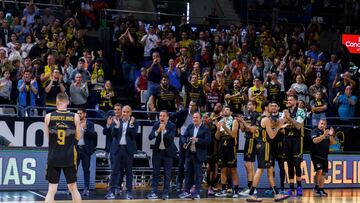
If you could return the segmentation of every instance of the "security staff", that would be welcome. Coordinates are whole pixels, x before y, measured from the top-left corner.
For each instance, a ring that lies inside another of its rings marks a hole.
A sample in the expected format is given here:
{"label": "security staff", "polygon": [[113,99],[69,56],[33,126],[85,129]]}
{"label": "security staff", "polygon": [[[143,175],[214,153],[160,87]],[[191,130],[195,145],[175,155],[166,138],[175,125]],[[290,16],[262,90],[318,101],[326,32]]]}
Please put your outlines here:
{"label": "security staff", "polygon": [[76,147],[78,154],[77,160],[77,164],[78,166],[81,160],[84,176],[84,183],[83,196],[88,196],[89,194],[90,169],[90,162],[91,156],[95,151],[97,143],[97,134],[94,129],[94,124],[86,118],[86,109],[82,108],[80,108],[77,112],[80,118],[81,135],[80,139],[77,144],[77,149]]}
{"label": "security staff", "polygon": [[336,143],[334,136],[334,128],[327,128],[327,121],[324,119],[320,119],[317,128],[313,129],[310,135],[313,142],[311,149],[311,159],[313,163],[316,172],[315,179],[315,186],[314,191],[316,196],[325,196],[329,195],[324,191],[324,186],[325,176],[328,171],[328,156],[330,144]]}
{"label": "security staff", "polygon": [[169,198],[169,192],[171,176],[171,171],[173,164],[173,160],[177,154],[177,149],[174,142],[174,138],[176,133],[176,129],[175,124],[169,121],[169,116],[167,110],[162,110],[159,115],[159,120],[155,123],[151,132],[149,135],[149,140],[155,139],[155,143],[153,147],[153,154],[152,158],[153,166],[152,189],[151,193],[147,195],[147,199],[157,199],[158,197],[157,193],[159,180],[161,162],[163,163],[164,169],[164,187],[162,197],[163,201]]}
{"label": "security staff", "polygon": [[118,184],[120,173],[124,172],[126,176],[126,186],[127,190],[126,195],[126,199],[130,200],[133,199],[132,190],[133,173],[132,169],[133,165],[133,155],[137,153],[136,139],[138,128],[138,123],[135,118],[131,116],[132,110],[130,106],[127,105],[122,108],[122,116],[120,120],[116,117],[109,117],[107,120],[107,125],[105,131],[109,131],[111,136],[113,137],[111,147],[112,165],[112,169],[110,183],[110,188],[108,193],[106,194],[105,199],[115,199],[114,193],[116,188]]}

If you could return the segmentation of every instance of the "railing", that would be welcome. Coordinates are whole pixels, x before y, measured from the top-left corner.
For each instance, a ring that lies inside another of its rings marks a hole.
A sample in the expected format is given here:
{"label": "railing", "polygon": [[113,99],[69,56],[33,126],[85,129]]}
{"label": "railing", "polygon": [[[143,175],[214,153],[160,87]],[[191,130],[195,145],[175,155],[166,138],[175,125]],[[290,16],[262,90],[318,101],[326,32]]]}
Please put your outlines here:
{"label": "railing", "polygon": [[[46,113],[48,113],[56,110],[56,108],[54,107],[44,107],[34,106],[30,106],[25,108],[26,116],[31,117],[44,117]],[[103,110],[91,109],[86,109],[88,118],[97,119],[104,119],[106,118],[106,114]],[[79,109],[76,108],[68,108],[68,110],[75,112]]]}
{"label": "railing", "polygon": [[25,109],[22,107],[17,105],[13,105],[1,104],[0,107],[0,115],[3,116],[12,116],[16,117],[22,114],[24,114]]}
{"label": "railing", "polygon": [[[54,4],[50,4],[42,3],[34,2],[35,5],[50,7],[62,7],[65,5]],[[29,5],[29,2],[26,2],[14,1],[5,0],[1,2],[2,4],[2,2],[7,3],[20,4],[25,5]]]}

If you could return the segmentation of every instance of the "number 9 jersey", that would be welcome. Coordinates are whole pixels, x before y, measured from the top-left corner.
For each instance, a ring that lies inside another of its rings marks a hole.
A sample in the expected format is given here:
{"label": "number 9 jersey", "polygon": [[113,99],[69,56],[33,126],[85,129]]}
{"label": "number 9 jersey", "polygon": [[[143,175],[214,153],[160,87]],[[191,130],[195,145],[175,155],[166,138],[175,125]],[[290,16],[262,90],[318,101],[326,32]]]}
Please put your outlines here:
{"label": "number 9 jersey", "polygon": [[54,112],[51,112],[50,116],[49,129],[49,138],[48,161],[48,165],[56,167],[67,167],[76,166],[77,154],[75,147],[77,141],[75,137],[76,130],[75,119],[75,114],[69,111],[60,111],[58,110]]}

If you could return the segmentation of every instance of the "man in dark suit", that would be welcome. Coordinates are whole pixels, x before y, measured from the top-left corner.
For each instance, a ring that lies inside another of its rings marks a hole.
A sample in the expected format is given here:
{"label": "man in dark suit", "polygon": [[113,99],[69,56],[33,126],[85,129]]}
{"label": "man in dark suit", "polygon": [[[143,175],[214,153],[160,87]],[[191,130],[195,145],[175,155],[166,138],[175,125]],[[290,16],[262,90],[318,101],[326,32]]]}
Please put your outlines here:
{"label": "man in dark suit", "polygon": [[126,176],[126,186],[127,190],[126,195],[126,199],[130,200],[133,199],[132,190],[132,186],[133,174],[132,170],[133,164],[133,155],[137,152],[136,139],[138,128],[138,124],[134,117],[131,116],[132,110],[130,106],[127,105],[122,108],[122,116],[120,120],[118,117],[108,117],[107,122],[106,130],[104,130],[106,134],[110,132],[110,133],[113,138],[110,151],[111,151],[112,169],[110,183],[110,188],[108,193],[106,194],[105,199],[115,199],[114,193],[117,186],[120,174],[124,172]]}
{"label": "man in dark suit", "polygon": [[77,144],[77,150],[78,154],[77,161],[77,166],[79,166],[80,161],[81,161],[84,174],[84,183],[83,196],[88,196],[89,194],[90,169],[90,162],[91,156],[95,151],[97,143],[97,134],[94,129],[94,123],[86,119],[86,109],[82,108],[81,108],[77,110],[77,114],[79,115],[80,119],[81,133],[81,137]]}
{"label": "man in dark suit", "polygon": [[163,162],[164,170],[164,187],[162,197],[163,201],[169,198],[169,193],[171,174],[171,169],[173,165],[173,158],[175,158],[177,154],[177,149],[174,142],[174,139],[176,131],[175,124],[169,121],[169,116],[167,110],[162,110],[159,115],[159,120],[155,123],[151,132],[149,135],[149,140],[155,139],[155,145],[154,143],[152,162],[153,160],[152,192],[146,197],[149,199],[158,199],[157,192],[158,184],[159,180],[160,168],[161,162]]}
{"label": "man in dark suit", "polygon": [[[185,191],[179,195],[181,199],[190,197],[193,199],[200,199],[200,188],[202,180],[202,166],[203,162],[207,160],[207,148],[211,141],[211,134],[209,129],[203,124],[202,125],[201,115],[198,111],[193,114],[193,123],[188,126],[184,135],[180,138],[184,144],[181,146],[186,149],[185,170]],[[194,181],[195,189],[193,194],[190,193],[190,189]]]}
{"label": "man in dark suit", "polygon": [[2,25],[0,29],[0,37],[2,41],[4,46],[6,47],[8,42],[12,41],[11,40],[11,36],[13,32],[12,29],[9,28],[9,25],[7,20],[3,20],[2,23]]}
{"label": "man in dark suit", "polygon": [[[170,121],[171,121],[176,124],[177,133],[178,133],[180,137],[184,135],[187,128],[192,122],[194,112],[196,112],[198,107],[196,102],[194,101],[190,101],[189,106],[189,108],[185,108],[170,115]],[[179,141],[179,164],[177,182],[177,189],[182,191],[183,187],[184,174],[185,156],[185,149],[181,147],[184,143],[181,143],[181,138]]]}

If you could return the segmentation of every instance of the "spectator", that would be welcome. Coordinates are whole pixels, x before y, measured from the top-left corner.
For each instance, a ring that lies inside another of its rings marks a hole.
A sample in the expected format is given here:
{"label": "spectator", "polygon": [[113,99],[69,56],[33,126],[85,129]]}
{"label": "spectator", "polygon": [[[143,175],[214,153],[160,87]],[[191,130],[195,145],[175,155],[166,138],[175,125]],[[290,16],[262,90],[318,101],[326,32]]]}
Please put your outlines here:
{"label": "spectator", "polygon": [[82,83],[84,83],[90,81],[91,77],[89,71],[84,69],[85,60],[81,58],[78,60],[77,67],[71,72],[70,77],[68,80],[68,85],[70,85],[74,80],[77,73],[80,73],[82,76]]}
{"label": "spectator", "polygon": [[274,73],[268,73],[268,75],[266,81],[265,81],[263,86],[267,89],[268,95],[268,99],[269,101],[273,101],[279,104],[281,103],[280,96],[281,84],[278,79],[277,75],[274,71]]}
{"label": "spectator", "polygon": [[19,106],[23,107],[24,108],[28,107],[32,107],[36,105],[36,97],[38,93],[38,85],[35,79],[34,79],[30,70],[25,70],[24,75],[21,80],[19,80],[17,88],[19,92],[19,97],[18,95],[19,100],[18,102]]}
{"label": "spectator", "polygon": [[39,36],[37,39],[37,44],[32,47],[29,52],[28,55],[32,60],[36,58],[40,58],[43,62],[44,61],[45,55],[49,53],[49,49],[46,47],[45,40],[43,36]]}
{"label": "spectator", "polygon": [[[327,91],[326,87],[322,85],[322,81],[320,77],[317,77],[315,80],[315,84],[311,85],[309,88],[309,93],[310,99],[315,99],[315,96],[316,92],[321,92],[322,96],[323,99],[328,98]],[[331,101],[330,98],[327,100]]]}
{"label": "spectator", "polygon": [[44,14],[42,16],[42,21],[41,21],[43,25],[51,25],[55,20],[55,16],[52,15],[52,12],[50,8],[45,8],[44,10]]}
{"label": "spectator", "polygon": [[14,33],[12,33],[10,37],[11,37],[10,40],[6,45],[10,50],[13,50],[16,45],[16,43],[18,43],[17,39],[17,35]]}
{"label": "spectator", "polygon": [[113,103],[112,101],[115,95],[114,90],[113,92],[111,81],[107,80],[105,83],[104,88],[100,93],[100,99],[99,106],[103,111],[107,112],[113,109]]}
{"label": "spectator", "polygon": [[30,2],[23,11],[23,16],[27,17],[26,18],[27,24],[27,26],[29,26],[33,23],[34,23],[35,20],[34,19],[37,14],[38,16],[39,10],[39,8],[33,3],[35,2],[30,1]]}
{"label": "spectator", "polygon": [[49,80],[46,81],[45,86],[45,90],[46,96],[45,105],[48,106],[55,107],[56,105],[56,98],[57,94],[61,92],[65,92],[66,89],[64,83],[60,78],[60,71],[57,69],[52,69],[51,75]]}
{"label": "spectator", "polygon": [[65,84],[69,84],[71,83],[70,78],[71,74],[74,70],[74,68],[71,62],[70,56],[68,55],[66,55],[61,66],[61,70],[63,74],[63,79]]}
{"label": "spectator", "polygon": [[180,80],[181,76],[181,72],[179,68],[175,66],[175,62],[174,59],[169,59],[168,66],[169,67],[165,68],[165,75],[168,75],[169,79],[170,85],[174,87],[179,91],[181,86]]}
{"label": "spectator", "polygon": [[341,125],[352,125],[355,113],[355,106],[357,102],[357,97],[354,95],[352,95],[352,88],[349,84],[345,89],[344,93],[338,92],[336,96],[333,100],[333,104],[334,103],[338,105],[337,113],[338,111],[339,123]]}
{"label": "spectator", "polygon": [[163,68],[161,64],[161,60],[160,56],[158,52],[154,52],[152,56],[153,60],[152,64],[147,68],[147,76],[148,84],[147,88],[148,98],[156,91],[156,89],[160,87],[160,83],[163,73]]}
{"label": "spectator", "polygon": [[26,35],[25,40],[25,42],[21,44],[22,57],[25,58],[28,56],[31,49],[34,45],[32,36],[30,35]]}
{"label": "spectator", "polygon": [[16,60],[16,59],[20,61],[22,61],[23,58],[22,58],[21,54],[22,50],[21,52],[21,47],[20,43],[16,42],[9,55],[9,58],[8,59],[12,61]]}
{"label": "spectator", "polygon": [[262,83],[263,81],[264,83],[265,79],[267,72],[265,69],[264,65],[264,61],[259,57],[256,57],[255,61],[255,65],[252,68],[252,74],[254,78],[258,78]]}
{"label": "spectator", "polygon": [[211,48],[211,44],[209,40],[207,38],[204,31],[200,31],[199,34],[199,39],[197,40],[196,41],[194,46],[195,50],[196,53],[200,53],[203,48],[207,48],[209,49]]}
{"label": "spectator", "polygon": [[141,103],[141,97],[142,91],[148,90],[147,89],[148,85],[147,76],[147,70],[145,68],[141,68],[140,71],[140,76],[136,79],[135,84],[135,85],[137,92],[137,102],[139,106]]}
{"label": "spectator", "polygon": [[189,77],[190,77],[194,63],[194,61],[192,58],[188,56],[188,51],[186,47],[184,47],[180,49],[181,55],[175,59],[176,68],[177,66],[181,71],[181,85],[185,85],[187,82]]}
{"label": "spectator", "polygon": [[12,89],[12,81],[10,79],[10,72],[9,70],[5,70],[2,75],[4,76],[0,79],[0,104],[10,104],[10,96]]}
{"label": "spectator", "polygon": [[332,101],[336,93],[336,89],[334,88],[333,87],[334,79],[335,81],[336,77],[340,75],[342,71],[342,67],[340,63],[338,63],[337,58],[335,54],[333,54],[332,53],[330,62],[326,63],[325,68],[326,73],[327,71],[326,86],[329,93],[328,97],[329,101]]}
{"label": "spectator", "polygon": [[262,107],[261,107],[262,102],[266,101],[268,96],[267,89],[264,88],[260,79],[255,77],[253,81],[254,85],[253,87],[249,88],[248,92],[248,96],[249,100],[256,101],[257,105],[256,106],[256,111],[260,113],[262,112]]}
{"label": "spectator", "polygon": [[189,48],[187,49],[192,50],[194,45],[194,41],[188,38],[188,36],[187,32],[182,32],[181,35],[181,41],[180,39],[179,44],[181,48],[184,47]]}
{"label": "spectator", "polygon": [[293,83],[291,86],[292,89],[294,89],[298,97],[298,100],[302,100],[305,101],[308,105],[309,99],[309,95],[307,86],[303,81],[302,77],[299,75],[297,75],[296,78],[296,83]]}
{"label": "spectator", "polygon": [[11,40],[11,36],[13,33],[13,32],[10,28],[7,20],[2,20],[0,31],[0,37],[4,45],[7,45]]}
{"label": "spectator", "polygon": [[[27,64],[29,60],[30,62],[30,66],[29,68],[25,68],[25,70],[27,69],[31,69],[34,77],[35,78],[38,85],[38,95],[36,99],[36,106],[44,107],[45,105],[45,89],[41,82],[41,76],[44,72],[44,67],[43,69],[42,63],[40,59],[35,59],[32,61],[31,62],[30,58],[25,59],[25,61]],[[42,114],[42,111],[38,109],[38,113]]]}
{"label": "spectator", "polygon": [[213,67],[213,63],[211,55],[209,54],[209,50],[206,48],[202,48],[200,53],[195,55],[195,61],[200,63],[200,67],[205,68],[212,69]]}
{"label": "spectator", "polygon": [[51,74],[55,69],[60,71],[61,71],[55,63],[55,56],[51,54],[47,56],[47,65],[44,66],[44,72],[41,78],[41,79],[44,85],[48,80],[50,80],[51,76]]}
{"label": "spectator", "polygon": [[88,87],[86,81],[84,84],[82,81],[82,77],[81,73],[77,73],[74,80],[70,86],[70,90],[69,91],[70,95],[71,107],[74,108],[85,108],[86,102],[87,104],[87,99],[89,95],[89,92]]}
{"label": "spectator", "polygon": [[226,52],[225,54],[225,49],[223,45],[221,44],[220,43],[217,47],[213,56],[213,61],[215,65],[215,71],[222,71],[224,68],[229,62],[228,56]]}
{"label": "spectator", "polygon": [[119,40],[122,45],[122,52],[123,50],[122,59],[122,69],[124,82],[127,87],[129,95],[133,97],[134,87],[135,78],[136,64],[136,50],[135,41],[131,33],[130,32],[129,28],[128,28],[123,35],[120,36]]}
{"label": "spectator", "polygon": [[153,26],[151,24],[148,29],[148,33],[142,37],[140,42],[144,47],[144,52],[143,57],[144,55],[144,61],[145,63],[149,61],[151,61],[151,57],[150,53],[151,49],[155,48],[155,44],[156,42],[159,38],[156,34]]}
{"label": "spectator", "polygon": [[316,126],[319,122],[321,120],[322,120],[326,119],[326,115],[325,112],[327,109],[327,104],[322,97],[323,92],[318,91],[315,93],[315,97],[314,99],[310,101],[310,106],[312,113],[312,126]]}
{"label": "spectator", "polygon": [[350,72],[347,71],[339,76],[335,77],[334,83],[333,84],[333,88],[337,88],[337,91],[341,93],[342,94],[344,93],[345,89],[347,86],[351,86],[352,89],[356,87],[356,83],[355,81],[351,79],[351,75]]}
{"label": "spectator", "polygon": [[7,49],[1,49],[0,47],[0,64],[2,64],[3,65],[8,59],[6,55],[7,55]]}
{"label": "spectator", "polygon": [[319,51],[318,45],[316,44],[311,44],[310,46],[310,50],[309,50],[305,53],[306,57],[309,57],[314,60],[314,64],[315,64],[319,61],[317,60],[324,61],[325,61],[325,57],[323,53],[324,52]]}

